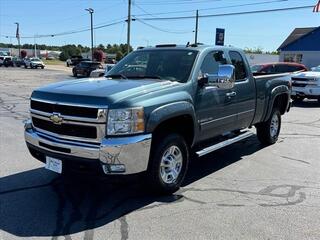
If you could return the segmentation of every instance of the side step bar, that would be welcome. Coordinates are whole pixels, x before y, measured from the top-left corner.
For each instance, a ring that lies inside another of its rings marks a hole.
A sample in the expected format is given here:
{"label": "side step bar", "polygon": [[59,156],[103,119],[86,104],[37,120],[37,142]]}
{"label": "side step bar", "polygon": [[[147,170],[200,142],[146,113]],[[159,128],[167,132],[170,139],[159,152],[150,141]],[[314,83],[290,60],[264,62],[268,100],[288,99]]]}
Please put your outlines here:
{"label": "side step bar", "polygon": [[247,131],[233,138],[229,139],[226,140],[213,145],[205,148],[201,150],[196,152],[196,154],[200,157],[205,155],[222,148],[237,142],[252,136],[255,134],[250,131]]}

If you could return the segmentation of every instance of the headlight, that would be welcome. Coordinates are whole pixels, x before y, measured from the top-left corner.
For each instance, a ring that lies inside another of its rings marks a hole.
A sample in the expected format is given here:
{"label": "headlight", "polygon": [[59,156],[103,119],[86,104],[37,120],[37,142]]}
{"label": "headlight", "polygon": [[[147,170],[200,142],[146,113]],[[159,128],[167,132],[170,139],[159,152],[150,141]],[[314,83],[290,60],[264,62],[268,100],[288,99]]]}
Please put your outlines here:
{"label": "headlight", "polygon": [[119,135],[132,134],[144,132],[144,111],[142,107],[138,107],[140,108],[122,109],[110,109],[108,113],[107,131],[107,135]]}

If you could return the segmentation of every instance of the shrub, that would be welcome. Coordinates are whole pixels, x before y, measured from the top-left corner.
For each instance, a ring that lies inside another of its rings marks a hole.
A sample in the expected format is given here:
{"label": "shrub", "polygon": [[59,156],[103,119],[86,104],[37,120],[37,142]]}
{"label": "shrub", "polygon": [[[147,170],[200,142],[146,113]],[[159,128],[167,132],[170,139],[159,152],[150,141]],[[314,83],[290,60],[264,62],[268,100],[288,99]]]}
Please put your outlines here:
{"label": "shrub", "polygon": [[96,50],[93,52],[93,56],[94,60],[99,61],[97,62],[102,62],[105,54],[104,53],[102,50]]}
{"label": "shrub", "polygon": [[27,51],[25,50],[21,50],[20,54],[21,56],[21,58],[25,58],[27,55]]}

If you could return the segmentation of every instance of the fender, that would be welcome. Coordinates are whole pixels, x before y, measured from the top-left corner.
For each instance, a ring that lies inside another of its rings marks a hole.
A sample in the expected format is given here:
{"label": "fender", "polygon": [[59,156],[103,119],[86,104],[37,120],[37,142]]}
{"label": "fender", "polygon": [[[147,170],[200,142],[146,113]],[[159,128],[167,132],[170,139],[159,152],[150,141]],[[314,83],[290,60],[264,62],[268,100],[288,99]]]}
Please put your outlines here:
{"label": "fender", "polygon": [[155,109],[151,112],[147,121],[147,123],[146,128],[147,132],[153,132],[156,127],[163,122],[172,118],[177,117],[184,115],[188,115],[191,116],[194,124],[194,130],[195,135],[197,134],[198,130],[196,126],[196,120],[195,111],[193,106],[192,103],[185,101],[180,101],[178,102],[171,103],[164,105],[163,105]]}
{"label": "fender", "polygon": [[270,116],[273,108],[274,102],[277,96],[284,94],[287,94],[289,98],[288,99],[290,98],[290,93],[289,95],[290,90],[289,90],[288,86],[284,85],[280,85],[272,89],[271,94],[269,98],[267,112],[266,110],[265,117],[264,116],[263,121],[266,121]]}

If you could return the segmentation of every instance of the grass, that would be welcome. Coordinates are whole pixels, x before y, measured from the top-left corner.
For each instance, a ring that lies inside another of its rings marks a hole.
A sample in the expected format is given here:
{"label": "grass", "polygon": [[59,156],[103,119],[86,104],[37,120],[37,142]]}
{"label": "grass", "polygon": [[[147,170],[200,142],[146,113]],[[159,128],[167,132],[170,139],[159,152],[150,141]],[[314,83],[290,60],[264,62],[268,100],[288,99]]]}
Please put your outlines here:
{"label": "grass", "polygon": [[55,59],[53,60],[43,60],[44,64],[47,65],[65,65],[65,62],[63,61],[57,60],[59,59]]}

